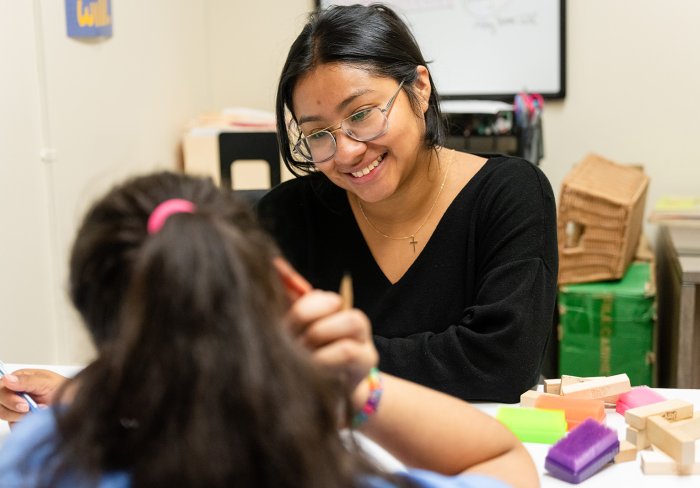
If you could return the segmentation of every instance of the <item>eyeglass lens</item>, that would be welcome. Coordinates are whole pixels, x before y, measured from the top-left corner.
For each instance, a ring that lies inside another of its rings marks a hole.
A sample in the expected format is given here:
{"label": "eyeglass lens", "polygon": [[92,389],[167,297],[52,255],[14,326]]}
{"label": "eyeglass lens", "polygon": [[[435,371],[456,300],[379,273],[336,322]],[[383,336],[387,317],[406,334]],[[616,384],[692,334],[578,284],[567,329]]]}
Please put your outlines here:
{"label": "eyeglass lens", "polygon": [[[387,119],[383,111],[377,107],[362,110],[351,115],[340,123],[340,129],[350,137],[358,141],[365,142],[380,136],[387,130]],[[329,159],[335,154],[336,146],[335,136],[330,131],[324,130],[308,135],[300,140],[299,151],[304,157],[314,162],[321,162]]]}

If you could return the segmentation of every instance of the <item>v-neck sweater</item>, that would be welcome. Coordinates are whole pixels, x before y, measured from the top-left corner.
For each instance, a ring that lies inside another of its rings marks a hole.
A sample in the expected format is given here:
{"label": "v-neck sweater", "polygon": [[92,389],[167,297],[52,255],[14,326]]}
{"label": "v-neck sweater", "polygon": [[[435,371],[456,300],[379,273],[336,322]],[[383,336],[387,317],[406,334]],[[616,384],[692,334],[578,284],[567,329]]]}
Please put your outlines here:
{"label": "v-neck sweater", "polygon": [[371,320],[375,343],[380,355],[380,369],[467,400],[517,402],[521,394],[537,382],[553,319],[558,269],[555,202],[550,184],[540,169],[525,160],[509,157],[496,157],[488,160],[456,196],[443,215],[428,242],[404,275],[392,285],[376,262],[362,234],[349,204],[346,191],[336,186],[320,173],[314,173],[287,181],[275,187],[262,198],[257,207],[261,224],[274,236],[286,259],[317,288],[337,291],[343,272],[349,271],[353,277],[354,305],[365,312]]}

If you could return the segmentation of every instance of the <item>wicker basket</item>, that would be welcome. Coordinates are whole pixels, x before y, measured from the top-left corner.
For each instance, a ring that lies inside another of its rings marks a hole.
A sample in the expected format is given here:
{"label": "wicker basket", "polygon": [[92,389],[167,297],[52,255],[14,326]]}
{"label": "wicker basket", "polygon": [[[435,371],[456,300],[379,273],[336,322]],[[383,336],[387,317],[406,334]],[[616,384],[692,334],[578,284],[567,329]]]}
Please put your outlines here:
{"label": "wicker basket", "polygon": [[565,284],[620,279],[633,259],[641,233],[646,195],[649,179],[639,167],[618,164],[595,155],[589,155],[572,169],[563,181],[558,210],[559,262],[559,284]]}

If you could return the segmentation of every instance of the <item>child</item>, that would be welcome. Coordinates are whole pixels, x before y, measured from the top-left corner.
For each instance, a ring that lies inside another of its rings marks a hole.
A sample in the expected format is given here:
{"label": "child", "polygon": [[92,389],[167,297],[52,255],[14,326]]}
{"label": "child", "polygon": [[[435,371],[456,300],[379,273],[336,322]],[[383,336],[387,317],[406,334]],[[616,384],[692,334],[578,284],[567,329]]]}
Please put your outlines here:
{"label": "child", "polygon": [[112,190],[89,210],[75,240],[70,265],[70,293],[98,348],[98,358],[58,392],[55,407],[27,415],[8,438],[0,454],[0,486],[221,486],[280,487],[503,486],[497,479],[481,475],[452,478],[416,469],[401,475],[383,473],[373,466],[353,443],[342,442],[337,427],[351,422],[406,464],[447,474],[471,470],[523,486],[537,485],[537,476],[525,448],[500,424],[461,401],[376,371],[377,357],[366,316],[357,310],[344,310],[337,294],[309,290],[291,304],[280,276],[300,280],[291,270],[275,266],[277,252],[266,234],[258,228],[246,206],[208,180],[164,173],[133,179]]}

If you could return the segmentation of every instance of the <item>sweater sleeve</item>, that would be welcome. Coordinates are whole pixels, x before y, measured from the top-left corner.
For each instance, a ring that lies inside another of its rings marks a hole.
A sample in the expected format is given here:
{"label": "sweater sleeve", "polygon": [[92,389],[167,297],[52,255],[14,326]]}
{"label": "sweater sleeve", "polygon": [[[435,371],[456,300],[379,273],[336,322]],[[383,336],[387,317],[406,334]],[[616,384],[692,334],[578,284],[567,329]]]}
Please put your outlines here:
{"label": "sweater sleeve", "polygon": [[[419,332],[403,336],[374,336],[381,358],[380,367],[388,372],[441,390],[464,399],[516,403],[521,393],[537,383],[545,347],[552,327],[556,292],[557,267],[556,215],[552,190],[544,175],[534,167],[520,165],[513,171],[496,175],[475,200],[474,218],[468,223],[470,239],[465,259],[467,273],[465,291],[467,306],[441,330],[431,329],[429,324],[414,326]],[[444,258],[445,266],[449,266],[463,250],[455,249],[452,254]],[[427,289],[423,291],[439,301],[441,291]]]}

